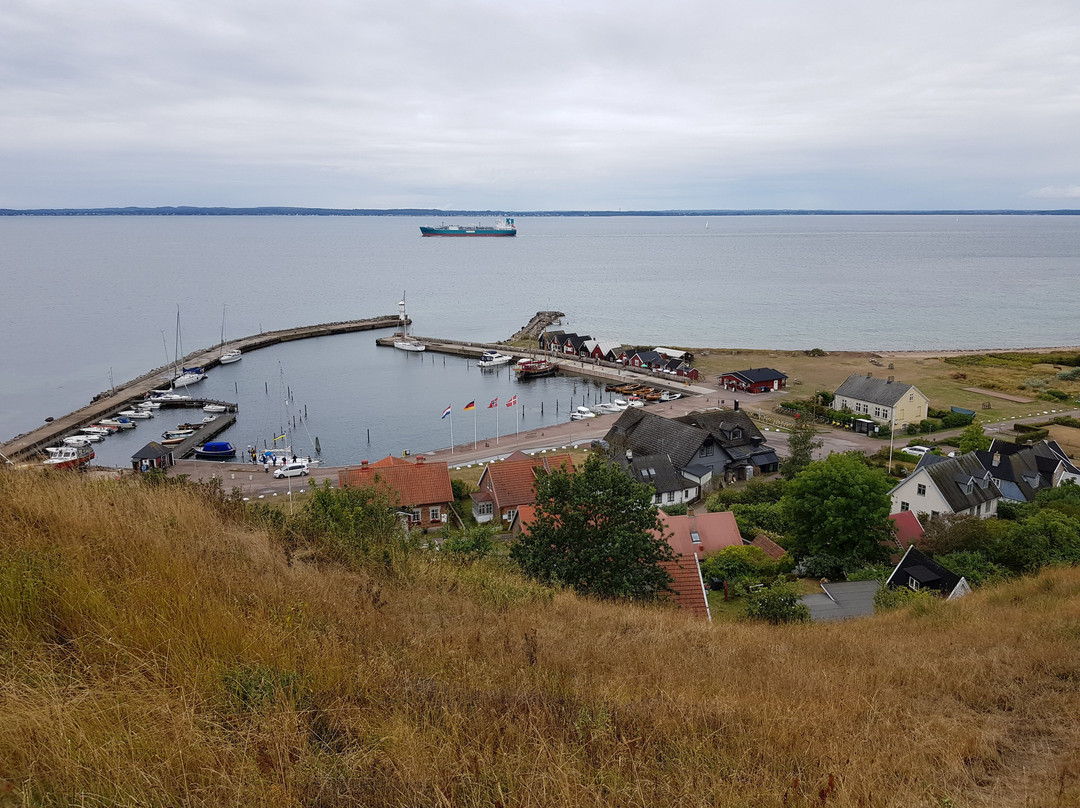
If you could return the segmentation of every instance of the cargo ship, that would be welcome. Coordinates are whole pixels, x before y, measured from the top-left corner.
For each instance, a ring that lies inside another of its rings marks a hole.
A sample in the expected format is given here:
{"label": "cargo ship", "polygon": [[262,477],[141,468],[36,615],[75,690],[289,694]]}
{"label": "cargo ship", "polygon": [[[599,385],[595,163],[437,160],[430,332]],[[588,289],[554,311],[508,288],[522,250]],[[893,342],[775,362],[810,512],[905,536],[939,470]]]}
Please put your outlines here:
{"label": "cargo ship", "polygon": [[473,237],[486,237],[515,236],[517,231],[513,218],[506,218],[504,222],[495,224],[491,226],[475,225],[441,225],[437,227],[420,227],[422,236]]}

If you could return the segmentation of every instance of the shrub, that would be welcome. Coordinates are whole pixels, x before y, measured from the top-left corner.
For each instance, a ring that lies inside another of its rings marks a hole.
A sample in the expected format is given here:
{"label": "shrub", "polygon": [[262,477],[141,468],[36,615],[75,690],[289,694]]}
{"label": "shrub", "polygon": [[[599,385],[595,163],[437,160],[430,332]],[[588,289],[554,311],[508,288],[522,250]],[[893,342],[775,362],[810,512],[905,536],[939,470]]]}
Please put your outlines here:
{"label": "shrub", "polygon": [[702,575],[711,585],[746,577],[757,579],[776,574],[777,565],[766,553],[757,547],[745,545],[726,547],[706,557],[701,565]]}
{"label": "shrub", "polygon": [[874,596],[874,603],[875,613],[896,609],[914,603],[931,601],[935,597],[929,590],[922,590],[917,592],[906,587],[891,588],[882,586]]}
{"label": "shrub", "polygon": [[462,530],[443,529],[441,549],[448,557],[460,562],[472,562],[491,555],[495,547],[494,537],[495,533],[494,525],[489,524],[482,524]]}
{"label": "shrub", "polygon": [[677,504],[664,505],[659,509],[667,514],[673,516],[685,515],[687,512],[687,505],[684,503],[675,503]]}
{"label": "shrub", "polygon": [[1054,401],[1066,401],[1070,398],[1069,394],[1063,391],[1055,389],[1045,389],[1039,396],[1040,399]]}
{"label": "shrub", "polygon": [[795,623],[808,622],[810,618],[809,608],[802,602],[795,586],[785,582],[776,582],[771,585],[749,593],[746,600],[746,614],[749,618],[766,622],[776,625],[787,623]]}
{"label": "shrub", "polygon": [[1030,378],[1025,381],[1026,386],[1034,389],[1038,389],[1045,386],[1046,381],[1040,378]]}
{"label": "shrub", "polygon": [[917,434],[919,430],[918,426],[912,423],[908,423],[904,428],[905,433],[908,435],[913,435]]}
{"label": "shrub", "polygon": [[1056,377],[1060,380],[1080,380],[1080,367],[1074,367],[1072,369],[1058,372]]}
{"label": "shrub", "polygon": [[1004,580],[1007,576],[1007,571],[998,565],[991,562],[981,552],[969,551],[959,551],[936,557],[936,561],[957,575],[964,577],[971,586],[975,587]]}
{"label": "shrub", "polygon": [[804,557],[794,569],[795,574],[800,576],[818,579],[824,578],[835,580],[843,577],[844,564],[842,560],[833,556],[820,554]]}
{"label": "shrub", "polygon": [[888,579],[894,569],[893,565],[883,564],[872,565],[864,566],[848,571],[846,575],[848,581],[860,581],[877,580],[883,582]]}

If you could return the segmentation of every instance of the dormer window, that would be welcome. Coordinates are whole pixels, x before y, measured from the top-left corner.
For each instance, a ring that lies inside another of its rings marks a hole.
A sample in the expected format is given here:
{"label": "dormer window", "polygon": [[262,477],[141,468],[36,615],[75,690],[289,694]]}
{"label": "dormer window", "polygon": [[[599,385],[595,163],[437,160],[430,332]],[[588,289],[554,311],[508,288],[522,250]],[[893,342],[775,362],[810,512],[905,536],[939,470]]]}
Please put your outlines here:
{"label": "dormer window", "polygon": [[691,532],[690,536],[691,536],[692,543],[696,544],[700,544],[701,540],[698,532]]}

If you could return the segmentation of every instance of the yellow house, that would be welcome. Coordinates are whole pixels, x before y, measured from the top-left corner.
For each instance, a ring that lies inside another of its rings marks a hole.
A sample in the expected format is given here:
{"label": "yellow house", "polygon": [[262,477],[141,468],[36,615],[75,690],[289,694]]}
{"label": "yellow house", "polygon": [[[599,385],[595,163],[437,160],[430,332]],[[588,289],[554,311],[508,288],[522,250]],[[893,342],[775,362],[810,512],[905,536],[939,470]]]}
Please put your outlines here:
{"label": "yellow house", "polygon": [[833,408],[837,410],[845,409],[880,422],[891,424],[893,430],[902,429],[909,424],[917,424],[927,417],[929,399],[914,386],[895,381],[891,375],[885,380],[868,374],[851,374],[836,390]]}

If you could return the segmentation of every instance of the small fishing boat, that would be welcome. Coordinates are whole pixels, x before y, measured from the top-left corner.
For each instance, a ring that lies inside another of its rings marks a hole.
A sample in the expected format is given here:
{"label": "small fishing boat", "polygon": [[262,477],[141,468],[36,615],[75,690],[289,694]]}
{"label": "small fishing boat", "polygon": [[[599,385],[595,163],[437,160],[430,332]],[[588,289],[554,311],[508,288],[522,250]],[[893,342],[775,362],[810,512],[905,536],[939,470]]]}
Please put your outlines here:
{"label": "small fishing boat", "polygon": [[193,431],[203,428],[201,427],[205,424],[201,422],[197,423],[186,422],[177,425],[176,429],[179,431]]}
{"label": "small fishing boat", "polygon": [[81,438],[89,442],[95,443],[103,441],[105,437],[101,434],[84,432],[70,437]]}
{"label": "small fishing boat", "polygon": [[98,424],[80,428],[81,433],[98,435],[100,437],[106,436],[118,431],[118,428],[112,428]]}
{"label": "small fishing boat", "polygon": [[50,447],[45,450],[49,456],[44,462],[46,466],[59,469],[76,468],[87,463],[94,458],[95,454],[93,449],[88,443],[76,446],[67,445],[58,447]]}
{"label": "small fishing boat", "polygon": [[204,412],[211,413],[222,413],[226,412],[226,406],[219,404],[207,404],[202,407]]}
{"label": "small fishing boat", "polygon": [[553,375],[557,372],[557,366],[553,363],[546,360],[525,358],[521,360],[514,366],[514,370],[519,379],[524,378],[532,378]]}
{"label": "small fishing boat", "polygon": [[628,402],[622,399],[615,399],[610,403],[615,407],[617,411],[621,411],[625,410],[629,408]]}
{"label": "small fishing boat", "polygon": [[495,350],[487,350],[478,358],[478,366],[482,369],[491,369],[512,363],[515,358],[511,355],[503,354]]}
{"label": "small fishing boat", "polygon": [[682,393],[665,391],[660,395],[660,401],[663,402],[673,401],[681,398]]}
{"label": "small fishing boat", "polygon": [[571,420],[582,420],[596,417],[596,413],[584,406],[579,406],[570,416]]}
{"label": "small fishing boat", "polygon": [[644,407],[645,403],[643,400],[636,396],[631,395],[625,400],[629,407]]}
{"label": "small fishing boat", "polygon": [[193,434],[195,430],[168,430],[162,433],[162,445],[173,445],[181,443]]}
{"label": "small fishing boat", "polygon": [[62,443],[69,446],[73,446],[88,445],[91,441],[90,437],[85,435],[75,435],[62,438]]}
{"label": "small fishing boat", "polygon": [[606,414],[616,413],[621,411],[621,408],[616,405],[612,402],[604,402],[593,407],[593,411],[599,415]]}
{"label": "small fishing boat", "polygon": [[236,457],[236,451],[232,444],[226,441],[219,441],[215,442],[208,442],[201,446],[196,448],[195,453],[196,458],[201,459],[230,459]]}
{"label": "small fishing boat", "polygon": [[147,400],[136,404],[136,408],[140,410],[147,411],[159,409],[163,406],[160,401],[151,401]]}

